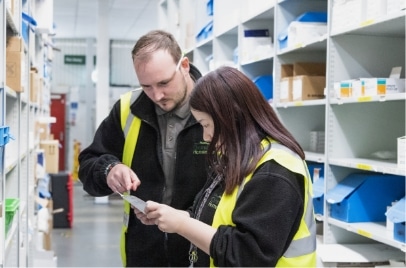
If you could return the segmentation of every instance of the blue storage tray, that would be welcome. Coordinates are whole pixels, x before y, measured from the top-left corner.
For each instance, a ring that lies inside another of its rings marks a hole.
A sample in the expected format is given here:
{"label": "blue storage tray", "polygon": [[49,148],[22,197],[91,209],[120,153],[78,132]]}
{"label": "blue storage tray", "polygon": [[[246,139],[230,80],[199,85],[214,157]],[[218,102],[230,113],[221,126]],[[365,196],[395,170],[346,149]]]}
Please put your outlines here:
{"label": "blue storage tray", "polygon": [[206,39],[212,35],[213,31],[213,21],[210,21],[202,28],[196,36],[196,41],[199,42],[200,42]]}
{"label": "blue storage tray", "polygon": [[255,77],[253,81],[264,97],[268,102],[273,96],[273,79],[272,75],[265,75],[261,76]]}
{"label": "blue storage tray", "polygon": [[330,207],[330,217],[347,222],[382,222],[386,221],[386,217],[385,213],[388,205],[394,200],[398,200],[405,195],[405,177],[401,176],[386,174],[364,173],[355,173],[349,175],[332,189],[331,189],[324,195]]}
{"label": "blue storage tray", "polygon": [[0,126],[0,146],[4,146],[9,142],[10,136],[9,131],[9,127],[7,126]]}
{"label": "blue storage tray", "polygon": [[295,21],[304,22],[314,22],[327,23],[327,12],[323,12],[311,11],[310,12],[306,12],[302,14],[295,19]]}

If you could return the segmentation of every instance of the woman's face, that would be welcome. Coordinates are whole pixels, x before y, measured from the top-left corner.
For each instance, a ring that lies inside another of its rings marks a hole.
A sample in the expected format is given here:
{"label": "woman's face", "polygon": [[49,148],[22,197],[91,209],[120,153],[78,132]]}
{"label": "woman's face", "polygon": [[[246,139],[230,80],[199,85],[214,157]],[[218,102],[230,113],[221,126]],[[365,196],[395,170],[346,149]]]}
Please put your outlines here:
{"label": "woman's face", "polygon": [[202,125],[203,129],[203,140],[207,142],[211,142],[214,134],[214,123],[212,117],[208,114],[204,112],[199,111],[192,109],[191,110],[191,111],[196,120]]}

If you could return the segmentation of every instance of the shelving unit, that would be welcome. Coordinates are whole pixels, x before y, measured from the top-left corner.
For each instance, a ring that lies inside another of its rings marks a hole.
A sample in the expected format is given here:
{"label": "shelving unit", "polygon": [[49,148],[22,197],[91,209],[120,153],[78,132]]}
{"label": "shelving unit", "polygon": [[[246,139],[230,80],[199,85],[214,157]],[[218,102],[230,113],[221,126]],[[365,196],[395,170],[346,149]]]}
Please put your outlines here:
{"label": "shelving unit", "polygon": [[[49,116],[49,103],[44,96],[49,96],[49,76],[47,75],[49,64],[46,59],[48,36],[42,32],[34,32],[34,27],[22,27],[25,23],[22,18],[23,12],[34,17],[39,8],[43,8],[45,3],[52,8],[52,1],[27,0],[23,1],[11,0],[0,0],[0,11],[2,19],[0,26],[0,34],[1,46],[0,59],[2,63],[0,70],[0,95],[1,103],[0,126],[9,126],[10,141],[1,148],[0,179],[0,204],[1,208],[0,229],[0,267],[28,267],[33,265],[33,253],[37,242],[34,237],[36,220],[35,216],[36,212],[35,190],[36,188],[35,167],[37,160],[36,150],[39,146],[35,131],[35,125],[39,117]],[[11,67],[6,65],[6,46],[7,38],[12,36],[24,39],[21,72],[21,81],[23,89],[20,93],[7,86],[6,70]],[[33,66],[38,69],[38,75],[43,78],[40,83],[43,93],[40,98],[31,98],[32,91],[30,87],[30,70]],[[7,233],[5,231],[6,220],[5,203],[6,198],[19,199],[19,204]],[[39,27],[35,30],[45,30]]]}
{"label": "shelving unit", "polygon": [[[396,159],[379,159],[373,156],[377,151],[396,152],[396,139],[405,135],[405,111],[406,93],[401,93],[372,96],[337,98],[334,94],[334,83],[351,79],[375,77],[388,77],[392,67],[402,66],[401,78],[405,78],[405,9],[386,13],[386,1],[352,1],[354,7],[346,14],[355,18],[343,27],[339,27],[335,5],[341,3],[331,0],[258,0],[254,2],[247,0],[214,0],[213,23],[213,31],[204,39],[195,40],[197,35],[207,20],[206,6],[207,0],[188,1],[187,7],[183,1],[166,0],[160,2],[169,6],[175,1],[180,9],[180,33],[188,33],[188,37],[179,39],[189,58],[204,74],[213,69],[225,64],[235,66],[252,79],[261,75],[273,75],[273,97],[271,104],[283,122],[305,150],[307,161],[324,164],[324,192],[331,190],[349,174],[363,172],[382,174],[392,174],[405,178],[406,170],[397,166]],[[386,229],[386,223],[352,223],[342,222],[331,217],[326,199],[324,201],[324,211],[322,216],[318,216],[323,232],[322,246],[338,246],[365,254],[365,260],[376,261],[377,252],[384,247],[386,253],[405,260],[406,244],[393,239],[393,235]],[[321,62],[326,64],[326,73],[325,98],[317,100],[286,102],[280,102],[282,65],[297,62]],[[289,23],[303,13],[311,11],[324,12],[328,13],[327,33],[311,40],[280,49],[277,36],[288,27]],[[268,29],[272,37],[273,53],[263,53],[255,58],[248,59],[244,58],[244,31],[253,29]],[[313,131],[325,131],[325,152],[311,152],[310,136]],[[184,13],[194,14],[195,20],[194,35],[190,35],[190,23],[187,29],[182,22]],[[166,29],[172,29],[171,21],[165,20]],[[335,262],[346,262],[345,255],[342,260],[335,258]],[[365,14],[356,14],[362,10],[367,10]],[[379,8],[371,5],[380,3]],[[234,52],[238,46],[238,55]]]}

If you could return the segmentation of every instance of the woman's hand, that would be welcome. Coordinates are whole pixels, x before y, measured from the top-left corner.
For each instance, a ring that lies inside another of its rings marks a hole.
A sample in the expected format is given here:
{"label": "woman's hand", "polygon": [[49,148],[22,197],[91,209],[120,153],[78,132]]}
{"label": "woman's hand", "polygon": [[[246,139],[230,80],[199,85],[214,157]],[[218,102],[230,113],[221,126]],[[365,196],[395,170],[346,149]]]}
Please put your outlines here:
{"label": "woman's hand", "polygon": [[161,231],[169,233],[178,233],[185,219],[190,218],[189,213],[183,210],[175,209],[167,205],[158,203],[151,201],[146,201],[145,214],[135,208],[134,209],[137,218],[144,224],[149,225],[156,224]]}

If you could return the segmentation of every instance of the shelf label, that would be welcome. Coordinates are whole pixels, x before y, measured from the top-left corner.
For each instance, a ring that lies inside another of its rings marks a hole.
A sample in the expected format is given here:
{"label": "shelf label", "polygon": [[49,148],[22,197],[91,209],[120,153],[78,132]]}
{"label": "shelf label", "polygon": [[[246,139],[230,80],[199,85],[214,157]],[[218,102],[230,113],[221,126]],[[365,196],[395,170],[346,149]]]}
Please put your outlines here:
{"label": "shelf label", "polygon": [[374,19],[371,19],[361,22],[360,26],[362,27],[370,25],[375,23],[375,20]]}
{"label": "shelf label", "polygon": [[358,230],[357,232],[358,234],[368,238],[372,238],[372,234],[366,231],[362,230]]}
{"label": "shelf label", "polygon": [[298,101],[293,103],[295,104],[293,105],[298,106],[303,106],[303,102],[302,101]]}
{"label": "shelf label", "polygon": [[372,171],[375,169],[370,165],[359,163],[360,164],[356,164],[356,167],[359,169],[365,170]]}
{"label": "shelf label", "polygon": [[362,96],[364,97],[360,97],[356,100],[358,100],[358,102],[368,102],[373,100],[374,99],[370,96]]}

